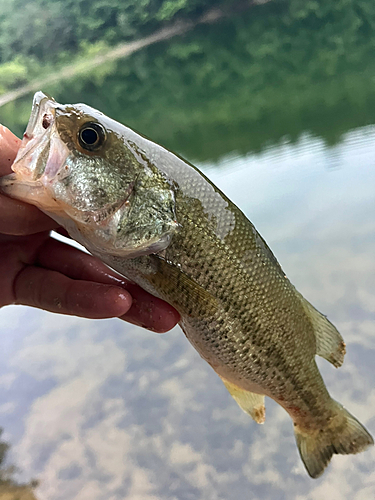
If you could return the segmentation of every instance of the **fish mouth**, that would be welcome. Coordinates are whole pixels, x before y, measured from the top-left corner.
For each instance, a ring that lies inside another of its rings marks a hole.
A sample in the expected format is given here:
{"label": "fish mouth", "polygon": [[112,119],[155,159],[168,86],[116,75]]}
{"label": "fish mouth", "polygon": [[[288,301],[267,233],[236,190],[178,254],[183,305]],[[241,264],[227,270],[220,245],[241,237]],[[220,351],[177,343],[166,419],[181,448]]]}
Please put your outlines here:
{"label": "fish mouth", "polygon": [[56,102],[51,98],[42,92],[37,92],[34,96],[31,113],[27,127],[23,136],[22,143],[12,167],[14,172],[24,179],[36,180],[43,174],[42,163],[38,158],[45,158],[47,150],[49,146],[52,130],[54,129]]}
{"label": "fish mouth", "polygon": [[36,205],[44,211],[53,209],[61,211],[54,200],[49,188],[52,181],[67,158],[69,151],[59,138],[55,121],[56,109],[59,105],[53,99],[39,90],[34,96],[30,118],[22,140],[21,145],[12,167],[14,173],[0,179],[0,185],[1,191],[14,198]]}

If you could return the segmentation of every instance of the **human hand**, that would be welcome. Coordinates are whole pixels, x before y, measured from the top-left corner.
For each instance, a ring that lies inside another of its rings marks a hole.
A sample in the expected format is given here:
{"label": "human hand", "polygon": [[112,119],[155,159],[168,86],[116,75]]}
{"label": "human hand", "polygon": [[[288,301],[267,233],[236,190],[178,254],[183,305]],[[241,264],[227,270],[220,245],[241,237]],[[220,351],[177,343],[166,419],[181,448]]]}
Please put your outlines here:
{"label": "human hand", "polygon": [[[109,269],[96,258],[51,237],[49,232],[53,229],[58,229],[58,225],[34,206],[10,198],[0,193],[0,307],[11,304],[21,304],[40,308],[48,311],[94,319],[116,317],[160,333],[170,330],[180,320],[177,311],[165,302],[149,294],[136,285],[129,282]],[[11,172],[11,167],[21,141],[7,129],[0,125],[0,177]]]}

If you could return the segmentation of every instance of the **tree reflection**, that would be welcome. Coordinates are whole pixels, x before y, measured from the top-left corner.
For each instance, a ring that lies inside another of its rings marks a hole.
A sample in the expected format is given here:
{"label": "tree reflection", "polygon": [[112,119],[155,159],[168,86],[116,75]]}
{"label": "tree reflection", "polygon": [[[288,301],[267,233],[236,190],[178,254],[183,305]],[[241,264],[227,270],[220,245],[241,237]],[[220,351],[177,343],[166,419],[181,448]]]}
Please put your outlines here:
{"label": "tree reflection", "polygon": [[19,471],[14,465],[6,465],[6,458],[10,445],[6,442],[1,440],[1,437],[3,433],[3,429],[0,429],[0,500],[37,500],[33,491],[39,482],[33,481],[27,484],[19,483],[12,477]]}
{"label": "tree reflection", "polygon": [[[315,2],[293,1],[269,2],[211,25],[199,25],[186,35],[153,45],[115,63],[108,63],[83,76],[43,88],[62,103],[85,102],[117,120],[130,126],[169,148],[177,151],[193,161],[215,160],[234,151],[238,154],[254,153],[284,141],[296,142],[304,132],[323,138],[329,144],[336,144],[348,130],[373,123],[375,61],[373,57],[373,27],[375,23],[375,5],[370,0],[351,2],[330,0],[319,6]],[[29,117],[32,95],[0,108],[0,120],[21,136]]]}

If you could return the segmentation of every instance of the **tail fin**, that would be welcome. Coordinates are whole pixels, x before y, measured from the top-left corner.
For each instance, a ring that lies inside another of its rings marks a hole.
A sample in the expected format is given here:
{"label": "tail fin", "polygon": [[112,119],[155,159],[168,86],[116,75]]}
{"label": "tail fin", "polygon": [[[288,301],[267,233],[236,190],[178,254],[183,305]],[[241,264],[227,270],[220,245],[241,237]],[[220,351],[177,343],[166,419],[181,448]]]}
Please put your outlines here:
{"label": "tail fin", "polygon": [[312,478],[316,478],[320,476],[328,464],[333,454],[354,454],[363,451],[370,445],[374,444],[373,438],[359,421],[343,408],[340,404],[335,402],[337,406],[337,412],[330,424],[326,428],[310,433],[305,432],[295,424],[295,435],[297,444],[301,458],[309,474]]}

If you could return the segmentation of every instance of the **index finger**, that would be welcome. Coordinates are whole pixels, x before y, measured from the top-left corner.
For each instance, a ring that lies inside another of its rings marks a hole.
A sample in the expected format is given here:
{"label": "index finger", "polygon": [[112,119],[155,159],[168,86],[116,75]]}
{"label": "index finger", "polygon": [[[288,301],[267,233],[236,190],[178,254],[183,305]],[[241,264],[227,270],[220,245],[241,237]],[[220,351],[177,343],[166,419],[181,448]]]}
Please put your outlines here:
{"label": "index finger", "polygon": [[2,125],[0,125],[0,176],[2,176],[11,173],[11,166],[15,159],[16,155],[22,141],[16,136],[8,129]]}

